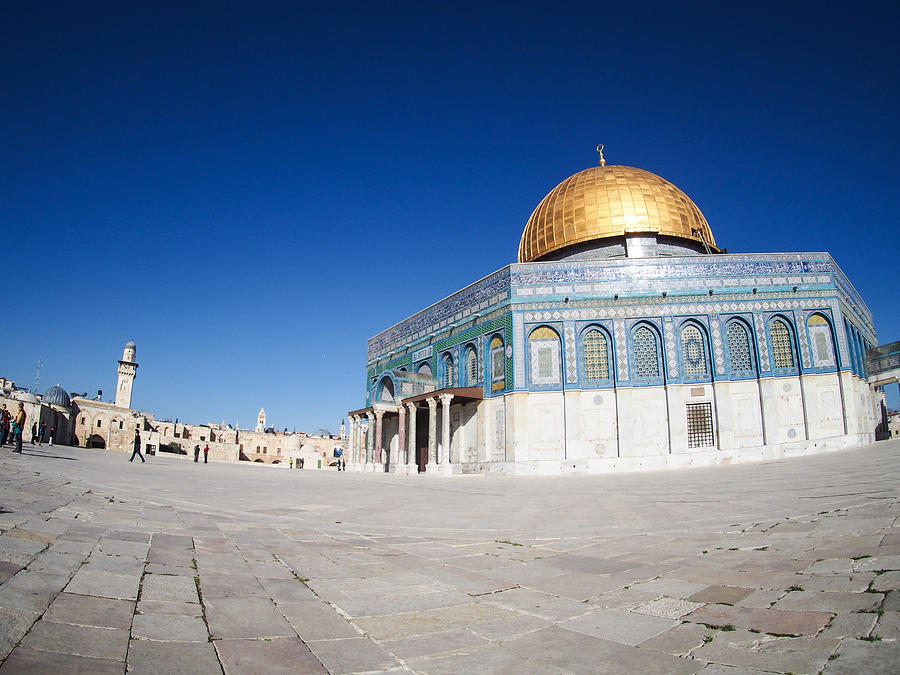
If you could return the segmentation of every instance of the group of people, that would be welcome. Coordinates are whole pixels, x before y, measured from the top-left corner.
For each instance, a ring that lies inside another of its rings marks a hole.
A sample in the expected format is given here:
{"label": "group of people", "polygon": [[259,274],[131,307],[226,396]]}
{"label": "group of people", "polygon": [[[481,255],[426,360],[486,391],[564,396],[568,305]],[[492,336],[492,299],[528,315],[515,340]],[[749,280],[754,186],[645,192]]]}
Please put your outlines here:
{"label": "group of people", "polygon": [[[296,464],[299,469],[303,469],[304,467],[304,462],[305,464],[304,458],[301,457],[296,459]],[[295,459],[292,456],[289,461],[290,461],[290,468],[294,468]]]}
{"label": "group of people", "polygon": [[[209,447],[207,443],[203,449],[203,463],[208,463],[208,457]],[[195,445],[194,450],[194,461],[196,464],[199,460],[200,449],[199,445]]]}
{"label": "group of people", "polygon": [[5,446],[8,440],[13,447],[13,452],[22,453],[22,440],[26,419],[26,415],[23,404],[19,402],[17,411],[15,415],[11,415],[7,408],[6,404],[2,404],[2,410],[0,410],[0,446]]}

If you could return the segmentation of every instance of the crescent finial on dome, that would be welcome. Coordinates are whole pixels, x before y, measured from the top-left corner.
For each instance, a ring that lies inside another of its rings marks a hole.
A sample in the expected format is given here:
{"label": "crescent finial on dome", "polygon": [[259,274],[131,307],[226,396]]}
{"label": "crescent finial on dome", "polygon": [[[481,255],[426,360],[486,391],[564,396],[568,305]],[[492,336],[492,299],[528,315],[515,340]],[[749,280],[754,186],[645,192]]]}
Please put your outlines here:
{"label": "crescent finial on dome", "polygon": [[599,162],[601,166],[605,166],[606,162],[606,161],[603,154],[604,146],[603,144],[598,144],[596,150],[599,154]]}

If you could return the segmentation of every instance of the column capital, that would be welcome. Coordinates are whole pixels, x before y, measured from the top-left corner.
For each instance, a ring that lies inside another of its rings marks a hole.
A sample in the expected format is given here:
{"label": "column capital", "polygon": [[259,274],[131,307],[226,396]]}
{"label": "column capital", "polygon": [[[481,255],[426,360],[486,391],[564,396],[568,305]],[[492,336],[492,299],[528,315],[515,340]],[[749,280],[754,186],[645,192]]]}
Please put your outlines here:
{"label": "column capital", "polygon": [[376,421],[377,420],[381,420],[386,412],[383,410],[376,410],[374,414],[375,414]]}
{"label": "column capital", "polygon": [[426,399],[428,407],[431,409],[435,409],[437,406],[437,402],[438,404],[437,398],[431,397],[433,398],[430,398]]}
{"label": "column capital", "polygon": [[444,406],[448,405],[453,398],[454,398],[454,394],[444,393],[446,394],[441,394],[440,397],[441,402]]}
{"label": "column capital", "polygon": [[374,420],[375,416],[373,412],[370,411],[365,413],[366,417],[370,422]]}
{"label": "column capital", "polygon": [[418,408],[415,402],[409,402],[404,405],[406,406],[411,413]]}

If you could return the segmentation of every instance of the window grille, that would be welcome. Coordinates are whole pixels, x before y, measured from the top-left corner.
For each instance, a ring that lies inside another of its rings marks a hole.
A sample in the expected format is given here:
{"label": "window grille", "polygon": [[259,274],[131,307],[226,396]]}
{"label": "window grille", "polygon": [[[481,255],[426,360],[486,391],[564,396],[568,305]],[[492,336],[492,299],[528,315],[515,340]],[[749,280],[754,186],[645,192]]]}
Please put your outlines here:
{"label": "window grille", "polygon": [[659,357],[656,337],[650,328],[642,326],[633,334],[633,353],[635,374],[636,378],[650,379],[659,377],[660,373]]}
{"label": "window grille", "polygon": [[453,386],[454,379],[454,365],[452,357],[448,356],[444,358],[444,371],[443,388],[449,388]]}
{"label": "window grille", "polygon": [[478,363],[476,349],[470,348],[467,353],[468,371],[468,385],[476,385],[478,381]]}
{"label": "window grille", "polygon": [[712,413],[712,408],[711,403],[696,403],[692,404],[686,404],[687,422],[688,444],[688,448],[705,447],[709,447],[714,446],[714,439]]}
{"label": "window grille", "polygon": [[749,338],[746,328],[739,321],[734,321],[728,325],[727,331],[727,335],[730,363],[732,371],[743,372],[747,372],[752,370],[752,362]]}
{"label": "window grille", "polygon": [[606,380],[610,378],[610,372],[607,340],[605,335],[601,331],[593,329],[587,332],[584,338],[583,349],[585,376],[586,380]]}
{"label": "window grille", "polygon": [[684,327],[682,333],[682,345],[684,364],[684,371],[686,375],[705,375],[708,371],[705,345],[705,341],[702,333],[698,327],[691,325]]}
{"label": "window grille", "polygon": [[781,369],[794,368],[794,360],[790,331],[783,321],[777,319],[772,322],[770,330],[775,368]]}

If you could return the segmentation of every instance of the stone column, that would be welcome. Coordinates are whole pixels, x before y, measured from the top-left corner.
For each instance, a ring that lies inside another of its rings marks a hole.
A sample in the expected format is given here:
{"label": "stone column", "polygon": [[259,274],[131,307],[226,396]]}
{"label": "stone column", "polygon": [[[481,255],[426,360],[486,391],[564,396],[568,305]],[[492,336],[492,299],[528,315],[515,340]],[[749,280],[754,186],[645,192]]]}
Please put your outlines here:
{"label": "stone column", "polygon": [[403,465],[405,457],[404,454],[406,447],[406,412],[405,407],[401,402],[398,406],[398,413],[399,417],[398,426],[398,445],[397,454],[394,460],[398,470]]}
{"label": "stone column", "polygon": [[366,415],[367,419],[366,432],[366,455],[365,462],[367,466],[372,464],[374,453],[374,423],[375,415],[371,412],[367,412]]}
{"label": "stone column", "polygon": [[417,407],[415,403],[408,403],[407,406],[409,411],[408,422],[407,461],[409,468],[409,473],[417,473],[416,452],[416,436],[417,420],[416,416],[417,412]]}
{"label": "stone column", "polygon": [[430,466],[436,468],[437,462],[437,438],[436,430],[437,418],[436,413],[437,403],[437,399],[428,397],[427,402],[429,410],[428,435],[428,462]]}
{"label": "stone column", "polygon": [[375,436],[374,440],[375,458],[375,464],[382,464],[382,441],[383,419],[384,411],[380,410],[375,410]]}
{"label": "stone column", "polygon": [[362,436],[361,427],[361,423],[359,415],[354,415],[352,418],[351,428],[352,448],[352,462],[356,465],[360,465],[364,464],[361,448],[362,448],[361,440]]}
{"label": "stone column", "polygon": [[442,408],[442,441],[443,451],[441,455],[440,464],[447,465],[450,463],[450,453],[451,449],[450,444],[451,440],[450,425],[450,403],[454,395],[452,394],[442,394],[440,397]]}

